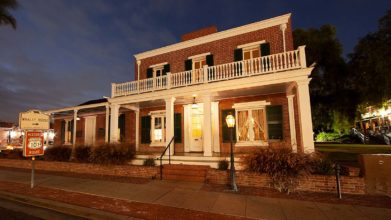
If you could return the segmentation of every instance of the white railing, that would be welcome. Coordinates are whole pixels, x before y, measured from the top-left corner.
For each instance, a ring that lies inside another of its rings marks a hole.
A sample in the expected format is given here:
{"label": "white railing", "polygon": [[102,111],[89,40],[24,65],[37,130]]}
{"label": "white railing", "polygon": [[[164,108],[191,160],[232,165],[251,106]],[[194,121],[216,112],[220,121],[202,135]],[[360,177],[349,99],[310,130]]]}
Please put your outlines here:
{"label": "white railing", "polygon": [[300,46],[297,50],[274,54],[253,59],[212,66],[194,70],[175,73],[169,73],[165,76],[163,76],[116,84],[112,83],[112,97],[124,96],[129,95],[148,92],[158,90],[167,89],[212,82],[232,79],[270,73],[301,68],[306,68],[305,53],[305,46]]}

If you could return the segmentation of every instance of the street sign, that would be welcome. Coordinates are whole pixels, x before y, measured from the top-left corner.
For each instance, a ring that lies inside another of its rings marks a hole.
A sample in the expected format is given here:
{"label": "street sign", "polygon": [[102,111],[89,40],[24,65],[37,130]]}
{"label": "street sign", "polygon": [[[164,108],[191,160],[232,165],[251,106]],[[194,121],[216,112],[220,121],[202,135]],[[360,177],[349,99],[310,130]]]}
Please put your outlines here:
{"label": "street sign", "polygon": [[49,117],[49,115],[42,112],[38,110],[31,110],[29,111],[20,113],[19,116],[19,125],[20,129],[33,129],[46,130],[50,128]]}
{"label": "street sign", "polygon": [[44,155],[44,146],[43,148],[44,142],[44,133],[41,131],[26,131],[25,133],[25,137],[23,147],[23,156],[28,157],[32,157],[37,156]]}

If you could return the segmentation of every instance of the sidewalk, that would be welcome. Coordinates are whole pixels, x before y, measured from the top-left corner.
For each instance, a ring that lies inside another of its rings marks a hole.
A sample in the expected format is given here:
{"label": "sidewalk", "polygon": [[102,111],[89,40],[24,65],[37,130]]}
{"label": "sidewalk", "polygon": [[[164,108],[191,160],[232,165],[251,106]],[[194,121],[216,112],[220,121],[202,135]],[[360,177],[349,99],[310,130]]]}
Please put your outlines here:
{"label": "sidewalk", "polygon": [[[114,208],[119,209],[115,213],[140,218],[156,218],[151,214],[153,210],[161,212],[158,218],[182,219],[187,214],[187,219],[218,218],[234,218],[238,217],[262,219],[386,219],[391,219],[391,209],[351,205],[333,204],[276,198],[269,198],[257,196],[237,194],[226,192],[214,192],[203,190],[203,183],[198,183],[171,181],[163,181],[155,180],[144,183],[126,183],[70,177],[46,174],[36,174],[36,188],[30,191],[30,173],[3,169],[0,168],[0,191],[4,191],[19,194],[29,194],[36,197],[45,192],[48,194],[46,199],[50,199],[71,204],[107,211]],[[177,218],[168,213],[178,214]]]}

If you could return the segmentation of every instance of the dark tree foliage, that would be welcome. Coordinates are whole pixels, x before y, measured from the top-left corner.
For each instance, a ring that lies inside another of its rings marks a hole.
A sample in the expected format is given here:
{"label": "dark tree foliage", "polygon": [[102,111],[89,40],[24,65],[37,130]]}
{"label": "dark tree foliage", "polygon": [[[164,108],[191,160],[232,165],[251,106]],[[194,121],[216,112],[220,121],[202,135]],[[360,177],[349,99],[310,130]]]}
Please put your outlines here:
{"label": "dark tree foliage", "polygon": [[341,120],[341,118],[353,121],[357,104],[357,96],[352,88],[346,62],[342,57],[343,48],[341,44],[336,37],[336,30],[334,26],[328,25],[324,25],[318,29],[313,28],[307,29],[297,29],[293,31],[294,41],[294,46],[306,45],[306,54],[307,64],[316,64],[311,76],[310,89],[313,124],[315,132],[322,131],[326,131],[330,130],[335,126],[336,122]]}
{"label": "dark tree foliage", "polygon": [[15,0],[0,0],[0,25],[11,25],[15,30],[17,25],[16,20],[10,13],[9,10],[12,9],[16,9],[18,5],[17,1]]}
{"label": "dark tree foliage", "polygon": [[360,40],[355,48],[353,53],[348,56],[350,57],[349,68],[354,82],[354,87],[360,94],[360,103],[365,106],[370,105],[375,105],[379,106],[387,100],[391,99],[391,10],[389,10],[384,17],[379,20],[379,27],[376,32],[368,34]]}

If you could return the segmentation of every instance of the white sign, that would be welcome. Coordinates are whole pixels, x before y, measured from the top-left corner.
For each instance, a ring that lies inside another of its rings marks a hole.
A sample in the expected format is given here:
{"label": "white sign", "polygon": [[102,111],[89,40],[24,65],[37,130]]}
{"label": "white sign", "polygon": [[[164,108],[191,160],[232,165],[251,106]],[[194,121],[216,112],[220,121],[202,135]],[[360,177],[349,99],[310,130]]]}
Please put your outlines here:
{"label": "white sign", "polygon": [[31,110],[29,111],[20,113],[19,116],[19,125],[20,129],[38,129],[45,130],[50,128],[49,117],[49,115],[41,112],[42,111],[36,110]]}

